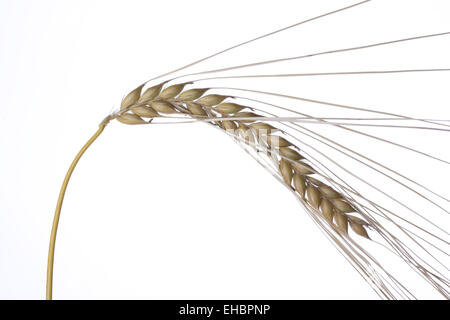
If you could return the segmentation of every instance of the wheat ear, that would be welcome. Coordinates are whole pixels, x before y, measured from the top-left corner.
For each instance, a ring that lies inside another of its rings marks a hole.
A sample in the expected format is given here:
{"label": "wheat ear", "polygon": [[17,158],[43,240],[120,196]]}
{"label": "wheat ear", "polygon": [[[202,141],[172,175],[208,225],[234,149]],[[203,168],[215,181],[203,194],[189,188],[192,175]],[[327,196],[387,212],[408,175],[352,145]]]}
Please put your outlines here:
{"label": "wheat ear", "polygon": [[[308,163],[308,159],[303,156],[294,144],[281,136],[275,134],[279,129],[267,123],[257,120],[264,115],[248,111],[251,107],[231,102],[227,102],[224,100],[232,97],[214,94],[204,95],[208,88],[184,90],[185,83],[169,86],[162,91],[163,83],[150,88],[141,94],[141,87],[134,90],[125,97],[122,103],[122,110],[110,117],[128,125],[150,123],[145,118],[152,119],[161,115],[174,114],[181,114],[195,118],[216,118],[214,125],[234,136],[239,137],[245,142],[260,150],[266,150],[266,153],[276,160],[279,171],[286,185],[295,190],[308,205],[313,208],[334,228],[347,235],[348,225],[360,236],[369,238],[366,228],[369,224],[365,221],[350,214],[351,213],[359,213],[357,207],[348,202],[343,195],[332,187],[312,176],[317,173],[313,166]],[[221,117],[230,120],[220,120]]]}

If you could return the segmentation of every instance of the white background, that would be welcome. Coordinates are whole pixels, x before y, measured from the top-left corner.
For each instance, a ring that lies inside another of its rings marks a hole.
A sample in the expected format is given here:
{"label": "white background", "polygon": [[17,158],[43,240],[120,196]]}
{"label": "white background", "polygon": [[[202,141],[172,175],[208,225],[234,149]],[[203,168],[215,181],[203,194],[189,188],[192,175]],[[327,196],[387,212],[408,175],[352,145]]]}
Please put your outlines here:
{"label": "white background", "polygon": [[[113,122],[80,162],[70,183],[62,212],[55,255],[54,298],[59,299],[245,299],[378,299],[377,295],[323,236],[290,194],[227,137],[202,125],[179,125],[132,127]],[[273,30],[353,3],[349,1],[23,1],[1,0],[0,8],[0,299],[44,299],[48,241],[55,203],[64,174],[74,155],[108,113],[119,104],[123,95],[147,79],[237,43]],[[297,28],[295,32],[280,36],[285,46],[279,47],[274,37],[246,50],[211,62],[208,66],[231,65],[266,58],[280,57],[450,30],[450,5],[447,1],[375,0],[360,7]],[[376,84],[355,79],[351,87],[338,88],[339,79],[301,79],[298,86],[304,96],[428,117],[450,118],[448,89],[449,79],[446,74],[409,75],[378,78]],[[449,67],[449,37],[360,53],[365,59],[358,60],[358,53],[295,64],[294,71],[354,70]],[[418,139],[415,145],[444,153],[445,145]],[[448,191],[448,180],[438,178],[437,187]],[[428,168],[433,181],[438,173]]]}

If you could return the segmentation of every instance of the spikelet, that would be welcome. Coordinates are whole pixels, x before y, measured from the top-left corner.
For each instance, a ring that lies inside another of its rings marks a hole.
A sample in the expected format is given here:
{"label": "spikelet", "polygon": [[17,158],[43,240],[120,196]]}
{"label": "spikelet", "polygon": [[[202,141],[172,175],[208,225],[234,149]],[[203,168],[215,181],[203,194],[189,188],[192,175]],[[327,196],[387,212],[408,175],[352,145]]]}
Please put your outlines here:
{"label": "spikelet", "polygon": [[158,85],[148,88],[142,95],[138,100],[138,102],[147,102],[152,100],[156,98],[160,93],[162,89],[163,85],[164,84],[158,84]]}
{"label": "spikelet", "polygon": [[214,110],[220,113],[229,114],[233,114],[238,112],[246,108],[247,107],[234,103],[222,103],[215,107]]}
{"label": "spikelet", "polygon": [[175,97],[182,91],[186,84],[175,84],[177,85],[173,85],[166,88],[159,94],[159,98],[162,100],[165,100],[170,99]]}
{"label": "spikelet", "polygon": [[117,120],[125,124],[145,124],[148,122],[146,121],[137,115],[135,114],[125,113],[120,115],[117,118]]}
{"label": "spikelet", "polygon": [[133,107],[132,106],[131,111],[135,114],[141,117],[148,118],[158,117],[156,116],[160,115],[151,107],[146,106],[142,105],[137,105],[139,106]]}
{"label": "spikelet", "polygon": [[199,103],[189,102],[185,104],[189,112],[194,115],[199,116],[206,117],[207,115],[206,111],[203,108]]}
{"label": "spikelet", "polygon": [[124,97],[121,103],[121,109],[124,109],[134,104],[139,100],[143,85],[141,85],[132,91]]}
{"label": "spikelet", "polygon": [[195,101],[199,104],[203,106],[209,107],[214,106],[219,104],[228,97],[226,96],[214,94],[210,94],[212,95],[207,95]]}
{"label": "spikelet", "polygon": [[201,97],[208,89],[207,88],[205,89],[193,89],[187,90],[183,92],[178,96],[178,100],[183,101],[192,101]]}
{"label": "spikelet", "polygon": [[177,111],[173,105],[173,104],[167,101],[159,100],[155,101],[150,102],[150,105],[156,112],[169,114],[174,113],[178,112]]}

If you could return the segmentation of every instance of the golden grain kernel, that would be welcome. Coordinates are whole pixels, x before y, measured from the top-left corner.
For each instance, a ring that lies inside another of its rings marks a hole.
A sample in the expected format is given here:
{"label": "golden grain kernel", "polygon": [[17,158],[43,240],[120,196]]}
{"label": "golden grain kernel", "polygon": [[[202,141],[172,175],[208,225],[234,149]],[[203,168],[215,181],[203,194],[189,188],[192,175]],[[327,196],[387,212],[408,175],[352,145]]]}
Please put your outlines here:
{"label": "golden grain kernel", "polygon": [[258,115],[252,112],[241,112],[234,114],[233,117],[238,118],[255,118],[255,120],[249,119],[251,120],[239,120],[239,121],[244,123],[248,123],[256,121],[259,116],[260,118],[260,115]]}
{"label": "golden grain kernel", "polygon": [[357,234],[368,239],[370,239],[366,230],[364,226],[360,224],[354,222],[350,220],[349,223],[352,230]]}
{"label": "golden grain kernel", "polygon": [[298,152],[290,148],[286,147],[282,147],[280,148],[279,149],[280,153],[282,156],[294,161],[295,161],[299,160],[303,158]]}
{"label": "golden grain kernel", "polygon": [[207,95],[197,100],[196,101],[196,102],[201,104],[204,106],[210,107],[216,105],[220,103],[227,98],[229,97],[227,96],[220,95],[214,94],[210,94],[212,95]]}
{"label": "golden grain kernel", "polygon": [[340,193],[339,193],[329,186],[325,185],[321,185],[319,189],[321,189],[320,190],[324,196],[330,199],[340,198],[341,197]]}
{"label": "golden grain kernel", "polygon": [[339,230],[344,233],[347,233],[348,231],[348,220],[346,215],[338,212],[336,212],[334,216],[335,222],[338,229]]}
{"label": "golden grain kernel", "polygon": [[150,118],[156,117],[160,115],[153,109],[153,108],[142,105],[139,105],[130,109],[135,114],[141,117]]}
{"label": "golden grain kernel", "polygon": [[144,85],[141,85],[129,93],[123,99],[121,103],[121,109],[124,109],[132,105],[137,102],[140,96],[141,91]]}
{"label": "golden grain kernel", "polygon": [[156,101],[152,101],[150,104],[150,105],[155,111],[163,113],[175,113],[177,112],[173,105],[169,102],[165,101],[161,101],[160,100]]}
{"label": "golden grain kernel", "polygon": [[229,114],[233,114],[238,112],[247,107],[234,103],[223,103],[218,105],[213,109],[216,111],[222,113]]}
{"label": "golden grain kernel", "polygon": [[129,113],[125,113],[120,115],[115,119],[125,124],[144,124],[149,123],[137,115],[135,114]]}
{"label": "golden grain kernel", "polygon": [[330,201],[326,199],[322,199],[320,206],[320,211],[321,209],[322,214],[327,221],[331,223],[333,221],[333,217],[334,213],[333,206]]}
{"label": "golden grain kernel", "polygon": [[309,165],[301,161],[297,161],[299,162],[292,162],[292,166],[296,173],[303,175],[306,175],[315,173],[314,169]]}
{"label": "golden grain kernel", "polygon": [[288,160],[281,159],[279,165],[279,169],[285,183],[291,186],[292,179],[293,175],[293,173],[291,165]]}
{"label": "golden grain kernel", "polygon": [[204,110],[202,106],[197,103],[192,102],[188,102],[187,104],[186,102],[186,106],[189,111],[190,112],[195,115],[200,116],[205,116],[206,118],[207,114],[205,110]]}
{"label": "golden grain kernel", "polygon": [[169,99],[173,98],[179,94],[183,89],[185,87],[186,83],[182,84],[178,84],[170,86],[164,89],[159,95],[160,98],[163,99]]}
{"label": "golden grain kernel", "polygon": [[321,198],[320,197],[320,193],[315,186],[308,185],[306,191],[308,201],[313,208],[318,209],[319,207]]}
{"label": "golden grain kernel", "polygon": [[344,213],[355,212],[354,208],[347,202],[343,200],[339,199],[331,199],[331,201],[335,207],[336,208],[340,211]]}
{"label": "golden grain kernel", "polygon": [[163,86],[163,83],[162,83],[155,86],[149,88],[145,90],[145,91],[141,96],[138,101],[139,102],[147,102],[157,97],[161,90]]}
{"label": "golden grain kernel", "polygon": [[304,176],[298,174],[294,174],[293,177],[293,182],[295,190],[304,198],[305,193],[306,189],[306,180]]}
{"label": "golden grain kernel", "polygon": [[192,101],[199,98],[200,97],[208,90],[208,88],[205,88],[201,89],[193,89],[187,90],[181,93],[177,98],[178,99],[182,101]]}

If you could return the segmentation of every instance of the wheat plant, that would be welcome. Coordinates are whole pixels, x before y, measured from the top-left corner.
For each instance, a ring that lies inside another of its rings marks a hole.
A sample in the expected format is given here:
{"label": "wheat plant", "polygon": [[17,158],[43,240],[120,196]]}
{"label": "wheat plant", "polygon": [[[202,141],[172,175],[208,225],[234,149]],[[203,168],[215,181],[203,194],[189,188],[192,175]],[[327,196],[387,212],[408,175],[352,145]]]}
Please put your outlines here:
{"label": "wheat plant", "polygon": [[[259,74],[216,76],[206,75],[305,58],[366,49],[399,43],[449,35],[449,32],[424,35],[321,52],[300,56],[281,58],[181,75],[161,82],[157,79],[168,76],[236,48],[300,25],[362,5],[369,0],[330,12],[275,31],[239,44],[152,79],[139,86],[124,97],[118,110],[110,114],[101,122],[98,130],[76,156],[65,177],[57,204],[50,242],[47,277],[47,299],[52,299],[53,264],[56,235],[63,199],[70,177],[81,156],[113,119],[128,125],[140,125],[172,123],[205,123],[228,135],[291,192],[316,224],[381,297],[387,299],[415,299],[415,294],[408,289],[408,284],[400,282],[383,263],[379,253],[371,251],[369,243],[385,248],[398,257],[446,299],[450,298],[449,268],[445,261],[449,254],[448,228],[439,225],[431,218],[390,194],[371,180],[353,173],[353,168],[342,165],[322,150],[323,146],[367,169],[405,190],[446,214],[450,213],[438,200],[448,203],[448,199],[424,185],[314,130],[309,129],[305,124],[315,124],[332,127],[354,135],[377,141],[442,163],[449,164],[446,160],[413,148],[363,131],[361,127],[415,128],[427,130],[450,131],[450,125],[437,119],[419,119],[395,113],[282,94],[275,92],[235,87],[202,86],[201,82],[239,79],[336,76],[428,72],[446,72],[448,68],[429,69],[373,70],[342,72]],[[317,117],[291,107],[289,103],[277,104],[266,98],[281,98],[285,101],[300,101],[342,110],[357,111],[374,117]],[[371,190],[369,194],[343,178],[343,173]],[[386,199],[386,204],[373,199],[370,193],[377,193]],[[396,124],[380,124],[382,120]],[[404,215],[399,213],[398,207],[403,209]],[[413,122],[418,125],[402,125]]]}

